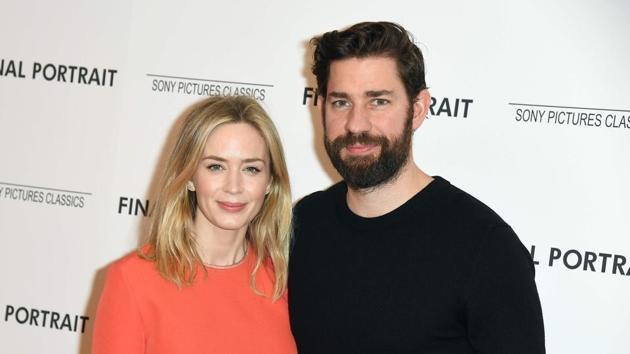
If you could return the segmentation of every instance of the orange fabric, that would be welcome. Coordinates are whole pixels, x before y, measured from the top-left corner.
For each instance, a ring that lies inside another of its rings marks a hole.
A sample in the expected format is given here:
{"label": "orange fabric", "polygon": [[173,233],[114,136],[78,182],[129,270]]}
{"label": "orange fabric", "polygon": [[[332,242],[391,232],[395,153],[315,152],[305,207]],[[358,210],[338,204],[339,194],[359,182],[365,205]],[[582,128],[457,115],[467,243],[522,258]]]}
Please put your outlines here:
{"label": "orange fabric", "polygon": [[[127,256],[109,266],[106,283],[96,313],[92,350],[93,354],[145,354],[261,353],[280,354],[297,352],[290,328],[286,296],[273,304],[269,298],[254,294],[249,285],[249,274],[256,258],[251,246],[244,261],[231,268],[222,269],[208,268],[208,276],[204,277],[203,268],[198,274],[194,284],[179,289],[172,283],[162,278],[154,267],[153,263],[142,259],[134,254]],[[273,285],[273,272],[262,266],[257,275],[257,288],[270,295]]]}

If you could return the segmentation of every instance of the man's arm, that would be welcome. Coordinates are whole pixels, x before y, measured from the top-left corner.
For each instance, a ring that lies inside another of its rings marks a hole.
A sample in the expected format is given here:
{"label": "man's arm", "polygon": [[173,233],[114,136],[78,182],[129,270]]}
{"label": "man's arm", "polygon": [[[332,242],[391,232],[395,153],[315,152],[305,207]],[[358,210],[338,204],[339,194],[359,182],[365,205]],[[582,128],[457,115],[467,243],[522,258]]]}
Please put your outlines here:
{"label": "man's arm", "polygon": [[541,306],[534,278],[534,266],[529,253],[509,226],[501,225],[490,230],[477,255],[472,277],[468,288],[466,300],[467,321],[470,340],[473,346],[479,353],[490,354],[508,353],[513,354],[545,354],[544,327]]}

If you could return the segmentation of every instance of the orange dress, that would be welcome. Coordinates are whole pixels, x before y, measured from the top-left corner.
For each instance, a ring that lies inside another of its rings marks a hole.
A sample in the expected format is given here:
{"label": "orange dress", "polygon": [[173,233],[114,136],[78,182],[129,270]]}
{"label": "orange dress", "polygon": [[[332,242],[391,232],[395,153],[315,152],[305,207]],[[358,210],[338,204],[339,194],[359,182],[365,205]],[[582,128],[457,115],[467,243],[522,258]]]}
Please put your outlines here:
{"label": "orange dress", "polygon": [[[135,254],[128,255],[112,264],[108,270],[106,282],[98,307],[95,320],[92,350],[93,354],[146,354],[260,353],[279,354],[297,352],[290,328],[286,296],[272,303],[269,297],[255,295],[249,285],[249,275],[255,261],[255,255],[250,246],[244,260],[233,267],[220,269],[207,267],[208,277],[201,268],[193,285],[180,288],[160,276],[152,262],[141,259]],[[271,293],[273,285],[273,273],[270,267],[261,267],[257,274],[257,288],[267,294]]]}

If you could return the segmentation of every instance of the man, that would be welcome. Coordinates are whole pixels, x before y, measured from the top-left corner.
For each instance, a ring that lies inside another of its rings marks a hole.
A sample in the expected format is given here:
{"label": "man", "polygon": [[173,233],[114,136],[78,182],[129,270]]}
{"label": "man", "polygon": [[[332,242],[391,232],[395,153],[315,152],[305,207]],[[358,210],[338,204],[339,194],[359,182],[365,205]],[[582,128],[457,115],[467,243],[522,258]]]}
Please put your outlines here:
{"label": "man", "polygon": [[289,270],[289,302],[292,330],[301,353],[467,353],[536,354],[545,352],[542,313],[534,279],[534,269],[530,255],[509,226],[489,208],[442,178],[428,176],[413,161],[411,145],[413,132],[421,125],[430,105],[430,95],[425,84],[423,57],[405,29],[396,23],[358,23],[346,30],[328,32],[312,41],[315,46],[313,72],[317,77],[327,153],[344,180],[325,191],[306,196],[295,207],[295,235]]}

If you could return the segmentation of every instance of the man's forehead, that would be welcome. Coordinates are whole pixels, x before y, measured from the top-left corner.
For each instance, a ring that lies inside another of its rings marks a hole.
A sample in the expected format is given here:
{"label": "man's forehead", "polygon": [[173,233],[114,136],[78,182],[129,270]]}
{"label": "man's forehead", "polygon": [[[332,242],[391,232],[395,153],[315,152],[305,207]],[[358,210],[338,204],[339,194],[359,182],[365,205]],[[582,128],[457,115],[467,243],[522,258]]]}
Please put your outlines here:
{"label": "man's forehead", "polygon": [[368,96],[372,97],[387,94],[394,94],[398,91],[404,88],[398,72],[395,60],[389,57],[382,57],[350,58],[332,61],[330,68],[327,91],[329,97],[334,92],[340,94]]}

